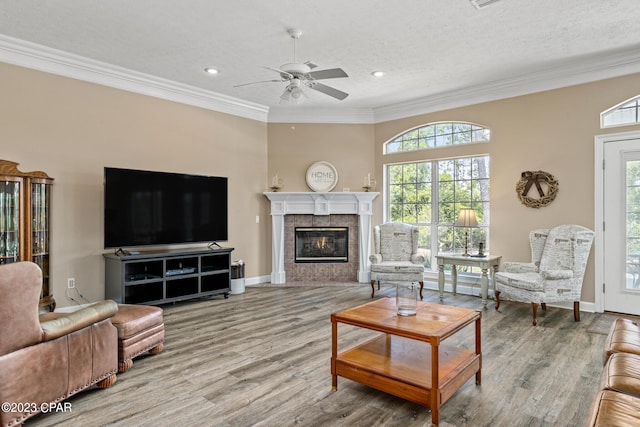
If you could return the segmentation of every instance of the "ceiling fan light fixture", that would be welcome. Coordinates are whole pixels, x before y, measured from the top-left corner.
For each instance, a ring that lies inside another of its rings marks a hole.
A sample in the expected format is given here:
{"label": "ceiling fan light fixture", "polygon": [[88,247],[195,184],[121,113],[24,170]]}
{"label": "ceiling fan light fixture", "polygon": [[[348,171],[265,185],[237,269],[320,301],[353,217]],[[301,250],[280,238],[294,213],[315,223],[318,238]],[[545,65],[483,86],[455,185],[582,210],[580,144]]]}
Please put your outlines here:
{"label": "ceiling fan light fixture", "polygon": [[318,65],[310,61],[302,63],[297,61],[296,52],[296,43],[303,31],[295,29],[289,29],[288,32],[293,41],[294,49],[293,62],[284,64],[277,68],[266,66],[260,67],[279,73],[280,80],[274,79],[270,80],[247,83],[236,85],[234,87],[244,86],[256,83],[277,82],[287,82],[287,85],[280,97],[280,103],[302,104],[308,96],[303,90],[303,86],[341,101],[345,99],[349,94],[322,83],[317,80],[344,78],[348,77],[348,74],[340,68],[317,70]]}
{"label": "ceiling fan light fixture", "polygon": [[304,93],[300,87],[295,87],[291,89],[290,93],[291,103],[294,104],[301,104],[303,101],[303,97]]}
{"label": "ceiling fan light fixture", "polygon": [[289,90],[287,87],[280,97],[280,102],[281,104],[286,103],[290,103],[291,101],[291,95]]}

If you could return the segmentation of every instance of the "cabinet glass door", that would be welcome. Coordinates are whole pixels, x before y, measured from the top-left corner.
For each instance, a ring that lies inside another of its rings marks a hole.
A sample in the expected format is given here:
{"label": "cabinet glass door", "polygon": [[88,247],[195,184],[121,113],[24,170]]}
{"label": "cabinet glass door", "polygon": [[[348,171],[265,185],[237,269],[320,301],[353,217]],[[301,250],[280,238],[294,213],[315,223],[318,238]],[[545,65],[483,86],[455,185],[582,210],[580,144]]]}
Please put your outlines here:
{"label": "cabinet glass door", "polygon": [[20,181],[0,181],[0,264],[5,264],[20,261]]}
{"label": "cabinet glass door", "polygon": [[31,257],[32,261],[40,266],[43,274],[43,284],[42,295],[45,296],[49,295],[49,222],[50,190],[51,186],[44,183],[31,183],[31,232],[32,236],[31,247]]}

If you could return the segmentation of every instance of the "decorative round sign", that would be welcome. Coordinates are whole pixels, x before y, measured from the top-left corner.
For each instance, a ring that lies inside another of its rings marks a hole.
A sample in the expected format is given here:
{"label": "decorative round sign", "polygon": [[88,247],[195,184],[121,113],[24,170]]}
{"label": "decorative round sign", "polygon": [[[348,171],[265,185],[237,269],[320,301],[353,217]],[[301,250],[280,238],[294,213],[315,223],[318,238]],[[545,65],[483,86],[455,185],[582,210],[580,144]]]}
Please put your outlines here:
{"label": "decorative round sign", "polygon": [[318,161],[309,166],[306,173],[306,182],[309,188],[317,192],[327,192],[332,190],[336,186],[338,179],[338,174],[336,168],[331,164],[325,161]]}
{"label": "decorative round sign", "polygon": [[[559,184],[552,174],[542,171],[526,171],[521,173],[521,177],[516,186],[516,193],[523,204],[528,207],[537,208],[543,207],[549,205],[555,198],[557,194]],[[531,188],[535,186],[535,191]]]}

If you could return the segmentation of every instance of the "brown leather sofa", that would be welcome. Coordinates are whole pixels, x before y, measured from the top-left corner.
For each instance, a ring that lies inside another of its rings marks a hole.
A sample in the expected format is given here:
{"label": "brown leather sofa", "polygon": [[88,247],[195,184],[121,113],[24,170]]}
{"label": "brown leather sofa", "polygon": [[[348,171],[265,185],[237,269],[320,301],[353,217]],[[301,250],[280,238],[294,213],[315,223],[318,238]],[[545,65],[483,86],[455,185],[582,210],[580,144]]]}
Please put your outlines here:
{"label": "brown leather sofa", "polygon": [[617,318],[612,325],[606,340],[603,354],[604,368],[601,375],[600,390],[592,404],[590,415],[586,425],[590,426],[615,427],[640,426],[640,322],[636,320]]}
{"label": "brown leather sofa", "polygon": [[20,262],[0,266],[0,402],[4,403],[0,415],[0,426],[16,426],[38,413],[46,410],[46,405],[59,402],[78,392],[95,384],[105,389],[115,383],[118,366],[117,351],[117,332],[110,319],[117,311],[117,304],[109,299],[71,313],[40,318],[38,310],[42,280],[41,270],[36,264],[29,262]]}

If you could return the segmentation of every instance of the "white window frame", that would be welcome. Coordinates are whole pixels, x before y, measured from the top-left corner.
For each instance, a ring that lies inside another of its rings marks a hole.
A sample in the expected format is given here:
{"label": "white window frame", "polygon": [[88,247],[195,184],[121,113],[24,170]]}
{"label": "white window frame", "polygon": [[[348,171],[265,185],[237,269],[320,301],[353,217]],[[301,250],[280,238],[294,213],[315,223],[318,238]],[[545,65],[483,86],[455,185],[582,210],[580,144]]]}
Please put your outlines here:
{"label": "white window frame", "polygon": [[[601,129],[633,125],[636,125],[640,123],[640,95],[628,99],[604,111],[600,115],[600,125]],[[605,124],[606,119],[611,116],[612,116],[617,112],[621,111],[622,106],[633,102],[636,104],[630,109],[633,109],[635,113],[635,119],[632,121],[623,121],[609,124]]]}

